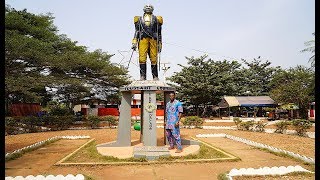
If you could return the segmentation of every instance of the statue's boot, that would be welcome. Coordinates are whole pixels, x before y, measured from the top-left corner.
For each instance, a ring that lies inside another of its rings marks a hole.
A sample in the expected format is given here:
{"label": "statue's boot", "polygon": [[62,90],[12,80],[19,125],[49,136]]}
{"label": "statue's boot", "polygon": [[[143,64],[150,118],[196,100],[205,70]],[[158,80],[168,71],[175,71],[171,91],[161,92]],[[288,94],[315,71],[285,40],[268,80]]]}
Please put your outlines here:
{"label": "statue's boot", "polygon": [[146,64],[140,64],[140,80],[146,80]]}
{"label": "statue's boot", "polygon": [[151,69],[153,77],[153,80],[159,80],[158,75],[158,68],[156,63],[155,65],[151,65]]}

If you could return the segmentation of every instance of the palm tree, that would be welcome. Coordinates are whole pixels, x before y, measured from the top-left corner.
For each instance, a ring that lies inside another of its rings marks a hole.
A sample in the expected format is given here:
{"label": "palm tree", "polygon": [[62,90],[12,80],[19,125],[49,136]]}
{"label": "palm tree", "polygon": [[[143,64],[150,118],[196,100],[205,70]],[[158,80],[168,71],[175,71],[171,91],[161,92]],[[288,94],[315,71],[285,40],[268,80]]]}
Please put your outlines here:
{"label": "palm tree", "polygon": [[[306,52],[307,51],[312,53],[312,55],[309,59],[309,63],[310,62],[312,67],[316,66],[315,65],[315,38],[312,40],[308,41],[304,43],[306,45],[304,46],[308,46],[304,49],[300,51],[302,52]],[[312,33],[313,36],[315,36],[315,33]]]}

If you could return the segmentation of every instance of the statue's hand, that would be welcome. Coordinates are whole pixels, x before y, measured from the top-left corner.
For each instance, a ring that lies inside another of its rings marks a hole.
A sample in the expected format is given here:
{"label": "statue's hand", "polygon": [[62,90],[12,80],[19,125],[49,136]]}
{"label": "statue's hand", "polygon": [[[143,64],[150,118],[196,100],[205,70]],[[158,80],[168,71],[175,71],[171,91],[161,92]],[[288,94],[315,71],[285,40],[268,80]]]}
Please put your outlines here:
{"label": "statue's hand", "polygon": [[138,46],[134,43],[133,42],[131,49],[133,49],[135,51],[137,47]]}

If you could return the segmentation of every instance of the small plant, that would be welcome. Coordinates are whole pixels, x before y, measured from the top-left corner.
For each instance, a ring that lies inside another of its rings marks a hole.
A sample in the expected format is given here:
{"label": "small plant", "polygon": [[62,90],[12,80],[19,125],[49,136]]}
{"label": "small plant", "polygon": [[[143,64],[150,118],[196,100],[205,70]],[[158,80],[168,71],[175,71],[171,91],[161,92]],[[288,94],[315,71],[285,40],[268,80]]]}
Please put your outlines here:
{"label": "small plant", "polygon": [[308,128],[309,130],[312,126],[312,123],[308,120],[300,119],[296,119],[292,121],[292,126],[293,124],[295,131],[296,129],[297,135],[301,136],[305,136]]}
{"label": "small plant", "polygon": [[18,123],[14,118],[10,117],[5,117],[5,130],[6,134],[10,135],[15,134],[17,134],[17,129]]}
{"label": "small plant", "polygon": [[100,118],[97,116],[92,115],[88,116],[88,122],[89,126],[93,129],[98,128],[98,124],[100,123]]}
{"label": "small plant", "polygon": [[287,129],[288,127],[291,123],[287,121],[283,120],[281,121],[280,121],[275,124],[276,128],[275,132],[280,133],[284,133]]}
{"label": "small plant", "polygon": [[200,128],[201,125],[203,125],[204,121],[203,119],[197,116],[189,116],[187,117],[183,120],[182,121],[183,124],[190,127],[191,126],[195,126],[196,128]]}
{"label": "small plant", "polygon": [[240,130],[247,130],[248,131],[252,130],[255,123],[254,124],[254,120],[250,120],[252,121],[242,122],[241,122],[239,126],[240,128]]}
{"label": "small plant", "polygon": [[107,115],[109,116],[104,117],[103,119],[108,122],[109,126],[109,127],[114,126],[116,126],[118,123],[117,119],[113,116]]}
{"label": "small plant", "polygon": [[240,130],[240,123],[242,123],[242,119],[241,121],[239,117],[234,117],[233,120],[236,125],[238,130]]}
{"label": "small plant", "polygon": [[259,121],[254,124],[255,128],[255,131],[260,132],[264,132],[265,131],[265,127],[267,124],[268,123],[263,123],[263,121]]}
{"label": "small plant", "polygon": [[217,180],[229,180],[228,176],[227,178],[227,173],[220,173],[217,178],[219,179]]}
{"label": "small plant", "polygon": [[40,119],[38,117],[34,116],[29,116],[21,118],[21,123],[24,124],[25,124],[25,129],[29,130],[27,131],[31,133],[32,133],[40,131],[39,130],[38,124],[39,125],[41,125]]}

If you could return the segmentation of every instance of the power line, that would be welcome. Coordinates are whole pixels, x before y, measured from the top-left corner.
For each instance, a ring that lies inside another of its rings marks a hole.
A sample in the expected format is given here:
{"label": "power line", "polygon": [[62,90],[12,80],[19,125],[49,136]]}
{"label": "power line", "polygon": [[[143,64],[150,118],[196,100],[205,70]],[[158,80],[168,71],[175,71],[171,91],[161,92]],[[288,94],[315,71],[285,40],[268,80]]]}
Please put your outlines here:
{"label": "power line", "polygon": [[241,58],[236,58],[228,56],[218,55],[215,53],[210,52],[206,51],[193,48],[191,48],[181,45],[174,43],[164,42],[162,43],[166,44],[182,48],[191,50],[207,54],[212,54],[210,55],[218,56],[229,59],[239,59]]}

